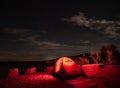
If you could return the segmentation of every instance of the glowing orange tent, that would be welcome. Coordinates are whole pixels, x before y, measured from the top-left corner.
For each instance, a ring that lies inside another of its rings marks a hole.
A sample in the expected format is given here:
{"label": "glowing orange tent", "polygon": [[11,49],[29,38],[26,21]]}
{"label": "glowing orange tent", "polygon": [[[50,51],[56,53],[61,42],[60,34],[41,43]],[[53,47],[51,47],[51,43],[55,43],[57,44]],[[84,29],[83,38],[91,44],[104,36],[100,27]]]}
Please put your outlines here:
{"label": "glowing orange tent", "polygon": [[54,73],[61,77],[69,77],[67,76],[71,77],[76,75],[80,75],[82,71],[81,70],[81,65],[80,64],[76,64],[71,58],[67,57],[62,57],[58,59],[55,64],[54,69]]}

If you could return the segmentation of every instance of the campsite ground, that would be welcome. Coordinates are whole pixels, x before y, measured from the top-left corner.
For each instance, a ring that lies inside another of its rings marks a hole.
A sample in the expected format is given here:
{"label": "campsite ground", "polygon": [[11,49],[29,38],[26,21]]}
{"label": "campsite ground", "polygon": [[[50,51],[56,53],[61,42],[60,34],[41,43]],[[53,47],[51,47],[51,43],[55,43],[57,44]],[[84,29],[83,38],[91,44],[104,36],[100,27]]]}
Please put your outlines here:
{"label": "campsite ground", "polygon": [[45,67],[52,65],[53,65],[54,61],[50,60],[51,61],[47,60],[49,61],[28,61],[14,62],[16,61],[12,62],[8,61],[9,62],[0,62],[0,77],[3,77],[7,75],[9,70],[9,69],[14,68],[18,68],[19,69],[19,73],[22,74],[24,74],[26,70],[27,69],[31,67],[36,67],[37,68],[37,72],[42,71],[46,68]]}
{"label": "campsite ground", "polygon": [[[47,74],[43,72],[45,68],[49,66],[54,65],[54,63],[56,59],[48,61],[40,61],[24,62],[0,62],[0,74],[1,72],[0,84],[1,88],[82,88],[80,87],[85,88],[111,88],[115,87],[116,88],[120,88],[119,81],[120,83],[120,75],[118,76],[115,75],[115,77],[111,76],[109,78],[109,76],[89,78],[88,77],[80,76],[76,78],[65,80],[60,80],[56,78],[50,74]],[[16,68],[16,66],[19,70],[21,75],[17,77],[14,78],[8,77],[5,78],[6,75],[7,77],[8,71],[8,70],[12,68]],[[29,68],[30,67],[36,67],[37,69],[38,74],[37,72],[37,74],[27,75],[24,74],[27,68]]]}

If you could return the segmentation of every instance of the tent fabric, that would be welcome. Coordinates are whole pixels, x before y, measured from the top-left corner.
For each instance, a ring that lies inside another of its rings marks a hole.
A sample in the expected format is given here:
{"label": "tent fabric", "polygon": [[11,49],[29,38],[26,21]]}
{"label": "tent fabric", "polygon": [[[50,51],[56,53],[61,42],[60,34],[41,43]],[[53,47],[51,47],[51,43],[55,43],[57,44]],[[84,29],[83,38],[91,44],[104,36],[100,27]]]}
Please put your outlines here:
{"label": "tent fabric", "polygon": [[73,76],[82,74],[81,65],[80,64],[76,64],[71,58],[67,57],[62,57],[58,59],[55,64],[54,69],[54,73],[61,77],[72,77]]}

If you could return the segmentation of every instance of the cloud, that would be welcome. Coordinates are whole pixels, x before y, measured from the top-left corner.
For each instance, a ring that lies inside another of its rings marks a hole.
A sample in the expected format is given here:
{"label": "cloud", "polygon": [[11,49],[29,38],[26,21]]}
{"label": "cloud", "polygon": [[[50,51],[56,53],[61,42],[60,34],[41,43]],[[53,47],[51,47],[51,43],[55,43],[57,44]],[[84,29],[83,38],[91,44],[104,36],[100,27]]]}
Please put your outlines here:
{"label": "cloud", "polygon": [[29,44],[40,46],[54,46],[52,47],[57,46],[63,46],[64,44],[57,43],[50,41],[41,41],[37,39],[40,38],[41,35],[32,35],[30,36],[29,36],[25,38],[20,38],[21,41],[24,41],[28,43]]}
{"label": "cloud", "polygon": [[120,29],[120,21],[116,21],[108,20],[103,19],[99,20],[91,18],[88,19],[84,14],[84,13],[81,12],[77,15],[73,16],[69,18],[64,18],[61,20],[72,23],[74,25],[76,25],[86,27],[91,29],[89,30],[93,30],[97,31],[102,34],[110,38],[119,38],[120,37],[120,33],[118,32]]}
{"label": "cloud", "polygon": [[61,46],[63,45],[58,43],[46,41],[35,41],[35,43],[41,46]]}
{"label": "cloud", "polygon": [[91,42],[87,40],[80,40],[80,43],[87,44],[89,44]]}
{"label": "cloud", "polygon": [[63,21],[72,22],[74,24],[81,26],[89,27],[90,26],[90,22],[88,20],[84,15],[84,13],[79,13],[79,15],[76,15],[67,19],[65,18],[63,18]]}
{"label": "cloud", "polygon": [[27,29],[15,28],[4,28],[2,31],[2,32],[12,34],[22,34],[27,33],[33,31],[31,29]]}
{"label": "cloud", "polygon": [[25,38],[25,40],[30,41],[36,41],[38,37],[39,39],[40,35],[36,35],[38,34],[34,35],[28,36]]}
{"label": "cloud", "polygon": [[15,56],[16,54],[16,52],[6,51],[0,51],[0,56],[10,55]]}
{"label": "cloud", "polygon": [[[2,31],[2,33],[6,33],[11,34],[10,37],[10,41],[14,42],[19,41],[20,41],[25,44],[26,42],[26,45],[31,46],[38,46],[36,47],[41,46],[54,46],[52,47],[57,46],[62,46],[62,44],[53,42],[51,41],[40,41],[41,36],[45,35],[44,36],[47,34],[47,31],[43,30],[34,32],[31,31],[34,31],[30,29],[26,29],[14,28],[3,28]],[[15,36],[18,35],[20,36]],[[12,38],[11,36],[12,34]]]}

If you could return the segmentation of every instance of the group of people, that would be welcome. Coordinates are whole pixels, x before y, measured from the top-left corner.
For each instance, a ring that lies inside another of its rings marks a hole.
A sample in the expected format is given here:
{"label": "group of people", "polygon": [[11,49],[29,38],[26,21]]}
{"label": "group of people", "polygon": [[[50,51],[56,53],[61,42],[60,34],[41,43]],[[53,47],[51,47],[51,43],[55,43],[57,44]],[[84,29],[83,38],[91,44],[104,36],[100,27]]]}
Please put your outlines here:
{"label": "group of people", "polygon": [[118,51],[116,46],[111,44],[106,45],[102,46],[102,47],[100,51],[101,52],[95,51],[90,52],[89,56],[87,58],[84,54],[82,57],[77,57],[79,65],[80,64],[84,64],[97,63],[106,64],[115,65],[119,65],[120,63],[120,55],[119,51]]}

